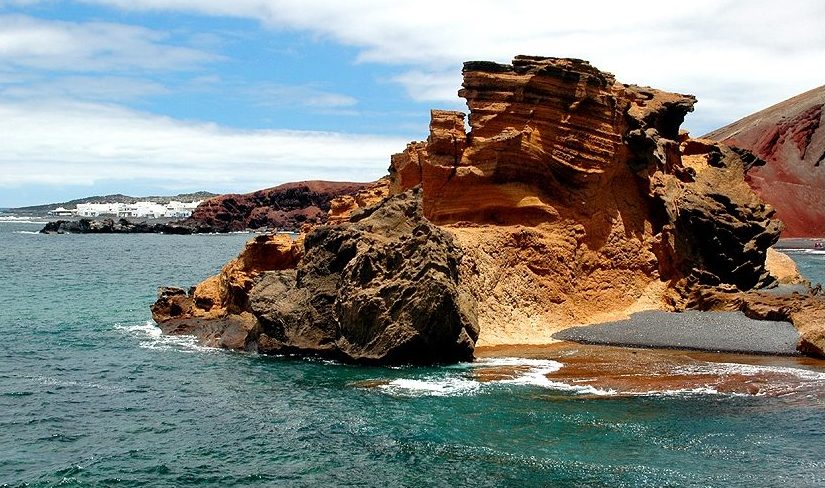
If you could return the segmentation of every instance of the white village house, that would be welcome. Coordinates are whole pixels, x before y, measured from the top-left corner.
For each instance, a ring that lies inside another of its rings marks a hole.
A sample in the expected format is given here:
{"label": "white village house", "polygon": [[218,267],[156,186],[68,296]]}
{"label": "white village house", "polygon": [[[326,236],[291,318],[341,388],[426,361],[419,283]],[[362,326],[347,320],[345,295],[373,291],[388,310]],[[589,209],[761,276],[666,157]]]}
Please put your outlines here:
{"label": "white village house", "polygon": [[129,204],[121,203],[85,203],[77,204],[76,210],[68,210],[62,207],[57,208],[49,212],[49,215],[58,216],[74,215],[78,217],[93,218],[101,217],[138,218],[185,218],[190,216],[201,201],[186,203],[173,200],[166,204],[161,204],[150,201],[141,201]]}

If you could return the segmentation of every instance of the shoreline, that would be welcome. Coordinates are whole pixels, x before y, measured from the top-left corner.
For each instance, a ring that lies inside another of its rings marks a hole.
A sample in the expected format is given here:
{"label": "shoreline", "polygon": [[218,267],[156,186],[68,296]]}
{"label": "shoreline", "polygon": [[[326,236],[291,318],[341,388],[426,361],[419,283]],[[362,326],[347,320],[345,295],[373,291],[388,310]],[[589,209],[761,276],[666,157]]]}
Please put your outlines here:
{"label": "shoreline", "polygon": [[759,320],[748,318],[741,312],[707,312],[693,311],[677,312],[646,311],[632,314],[629,319],[582,327],[570,328],[552,335],[555,339],[568,340],[582,343],[664,349],[676,349],[761,355],[796,356],[801,353],[796,349],[801,336],[790,322]]}

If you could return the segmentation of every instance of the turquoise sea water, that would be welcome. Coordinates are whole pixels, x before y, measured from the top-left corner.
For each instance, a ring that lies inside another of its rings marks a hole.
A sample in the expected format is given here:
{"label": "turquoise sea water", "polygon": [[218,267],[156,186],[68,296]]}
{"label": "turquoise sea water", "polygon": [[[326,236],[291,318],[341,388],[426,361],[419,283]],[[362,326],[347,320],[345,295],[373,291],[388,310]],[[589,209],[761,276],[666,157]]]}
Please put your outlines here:
{"label": "turquoise sea water", "polygon": [[[488,359],[481,364],[519,364],[527,372],[510,380],[479,382],[471,365],[436,368],[373,368],[346,366],[317,360],[265,357],[200,348],[187,338],[159,337],[148,310],[159,284],[190,285],[213,273],[238,252],[249,235],[137,236],[34,235],[37,225],[0,222],[0,330],[3,342],[0,358],[0,486],[385,486],[823,486],[825,471],[825,396],[810,392],[825,384],[825,369],[780,367],[808,384],[807,393],[788,392],[774,396],[727,395],[711,391],[667,392],[631,396],[548,381],[542,374],[562,366],[550,360]],[[809,273],[825,273],[825,256],[795,252],[794,256]]]}

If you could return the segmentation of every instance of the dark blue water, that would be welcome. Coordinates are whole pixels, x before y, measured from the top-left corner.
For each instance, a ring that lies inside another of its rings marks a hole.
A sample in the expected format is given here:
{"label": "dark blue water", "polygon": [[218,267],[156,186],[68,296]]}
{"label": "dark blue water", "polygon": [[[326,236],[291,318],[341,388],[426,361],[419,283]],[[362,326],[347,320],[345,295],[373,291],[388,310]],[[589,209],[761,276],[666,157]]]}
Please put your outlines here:
{"label": "dark blue water", "polygon": [[469,365],[440,368],[363,368],[312,360],[271,358],[199,348],[186,338],[159,337],[148,312],[158,284],[190,285],[213,273],[242,247],[246,235],[166,236],[49,236],[18,233],[38,229],[35,225],[0,223],[0,328],[3,343],[0,358],[0,485],[9,486],[422,486],[821,486],[825,475],[825,397],[816,393],[825,383],[825,371],[815,366],[797,372],[807,388],[775,396],[730,395],[711,392],[677,392],[632,396],[546,381],[541,373],[559,366],[555,361],[518,361],[528,372],[511,380],[479,382]]}

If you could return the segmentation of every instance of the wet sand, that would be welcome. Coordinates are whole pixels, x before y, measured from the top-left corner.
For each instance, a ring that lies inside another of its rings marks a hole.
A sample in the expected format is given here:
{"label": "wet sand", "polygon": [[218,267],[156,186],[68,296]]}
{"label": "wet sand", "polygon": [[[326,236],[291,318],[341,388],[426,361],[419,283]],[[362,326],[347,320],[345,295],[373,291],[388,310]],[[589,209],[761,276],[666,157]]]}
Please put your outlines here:
{"label": "wet sand", "polygon": [[634,314],[627,320],[567,329],[553,335],[554,339],[591,344],[654,348],[684,349],[708,351],[793,356],[799,354],[795,347],[800,337],[793,325],[787,322],[752,320],[740,312],[694,312],[673,313],[657,311],[646,311]]}

